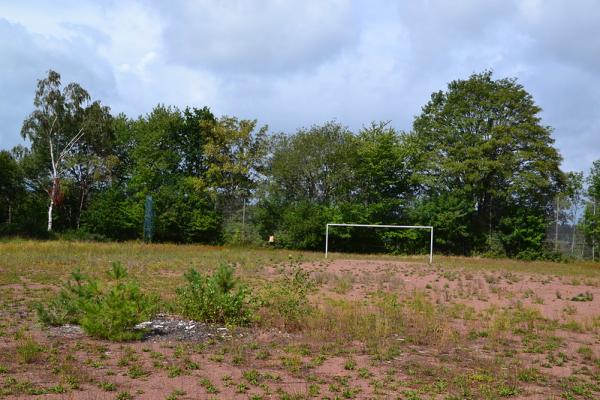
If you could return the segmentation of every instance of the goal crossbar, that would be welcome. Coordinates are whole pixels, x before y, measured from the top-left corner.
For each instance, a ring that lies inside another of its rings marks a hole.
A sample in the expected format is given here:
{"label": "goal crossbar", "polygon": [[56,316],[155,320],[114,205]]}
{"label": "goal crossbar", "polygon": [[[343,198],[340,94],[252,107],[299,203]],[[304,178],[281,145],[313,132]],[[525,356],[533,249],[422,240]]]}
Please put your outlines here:
{"label": "goal crossbar", "polygon": [[411,229],[421,229],[430,230],[430,246],[429,263],[432,263],[433,259],[433,226],[407,225],[389,225],[367,224],[357,224],[335,223],[327,223],[326,226],[325,256],[326,259],[328,255],[328,245],[329,227],[332,226],[358,227],[375,228],[388,228]]}

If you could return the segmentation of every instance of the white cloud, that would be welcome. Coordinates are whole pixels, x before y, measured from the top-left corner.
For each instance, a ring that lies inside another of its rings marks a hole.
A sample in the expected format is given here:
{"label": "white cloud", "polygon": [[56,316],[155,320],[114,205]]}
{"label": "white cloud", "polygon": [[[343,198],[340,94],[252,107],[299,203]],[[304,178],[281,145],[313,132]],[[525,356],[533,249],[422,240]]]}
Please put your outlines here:
{"label": "white cloud", "polygon": [[50,68],[61,72],[63,82],[73,81],[86,83],[85,87],[97,88],[91,92],[96,96],[109,93],[114,86],[114,82],[111,68],[105,60],[95,54],[94,47],[86,40],[70,38],[53,38],[31,32],[21,25],[0,19],[0,55],[0,94],[0,127],[0,148],[5,148],[20,142],[20,130],[22,122],[33,108],[33,99],[37,80],[43,78]]}
{"label": "white cloud", "polygon": [[216,2],[212,1],[190,1],[181,1],[178,8],[163,4],[161,8],[167,24],[165,28],[166,54],[169,62],[180,63],[199,69],[208,69],[238,73],[266,73],[307,68],[333,57],[342,49],[352,44],[356,36],[350,2],[342,0],[316,0],[293,2],[276,0]]}
{"label": "white cloud", "polygon": [[217,2],[205,0],[184,0],[171,2],[126,0],[100,2],[65,0],[49,3],[41,1],[0,3],[0,68],[2,97],[0,101],[0,147],[6,148],[19,142],[19,128],[24,117],[31,111],[35,83],[50,67],[60,71],[65,81],[77,81],[116,112],[124,111],[132,116],[149,112],[156,103],[211,107],[215,113],[257,119],[275,129],[288,131],[334,118],[356,130],[373,120],[390,120],[399,129],[409,129],[413,118],[435,90],[445,89],[447,82],[487,69],[493,69],[497,77],[516,76],[543,109],[544,123],[554,126],[557,143],[565,158],[564,169],[587,169],[591,161],[600,157],[600,112],[598,108],[600,77],[600,4],[592,0],[569,3],[557,0],[490,1],[482,2],[477,0],[400,2],[389,0],[354,2],[344,0],[293,2],[279,0]]}

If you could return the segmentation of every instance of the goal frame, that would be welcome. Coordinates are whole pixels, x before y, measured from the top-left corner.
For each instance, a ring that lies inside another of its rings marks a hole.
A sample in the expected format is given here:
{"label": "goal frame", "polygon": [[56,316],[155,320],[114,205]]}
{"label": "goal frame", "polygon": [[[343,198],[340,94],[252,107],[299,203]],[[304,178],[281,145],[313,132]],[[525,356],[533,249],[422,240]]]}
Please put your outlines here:
{"label": "goal frame", "polygon": [[429,263],[431,264],[433,261],[433,246],[434,230],[433,226],[406,225],[389,225],[367,224],[336,223],[327,223],[326,226],[325,251],[325,258],[329,257],[328,256],[328,245],[329,227],[332,226],[360,227],[371,228],[381,228],[404,229],[421,229],[430,230],[430,244]]}

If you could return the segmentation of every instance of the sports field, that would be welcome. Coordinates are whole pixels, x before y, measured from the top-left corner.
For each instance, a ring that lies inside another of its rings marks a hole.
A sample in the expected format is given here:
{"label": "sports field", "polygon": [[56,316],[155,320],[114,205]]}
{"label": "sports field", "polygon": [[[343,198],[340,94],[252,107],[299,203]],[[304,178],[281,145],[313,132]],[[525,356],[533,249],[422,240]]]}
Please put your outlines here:
{"label": "sports field", "polygon": [[[435,256],[433,265],[426,264],[427,256],[410,258],[332,253],[326,261],[321,253],[265,249],[251,249],[133,243],[99,243],[10,241],[0,243],[0,398],[99,399],[194,399],[203,398],[278,399],[394,398],[407,399],[593,399],[600,398],[600,265],[588,263],[552,263]],[[105,285],[109,279],[106,273],[114,262],[120,262],[145,293],[157,296],[152,330],[139,340],[117,342],[95,338],[77,326],[49,326],[41,323],[35,304],[49,304],[75,268]],[[205,323],[180,316],[176,289],[185,285],[184,273],[192,267],[207,275],[223,263],[233,264],[238,284],[245,286],[248,317],[246,323]]]}

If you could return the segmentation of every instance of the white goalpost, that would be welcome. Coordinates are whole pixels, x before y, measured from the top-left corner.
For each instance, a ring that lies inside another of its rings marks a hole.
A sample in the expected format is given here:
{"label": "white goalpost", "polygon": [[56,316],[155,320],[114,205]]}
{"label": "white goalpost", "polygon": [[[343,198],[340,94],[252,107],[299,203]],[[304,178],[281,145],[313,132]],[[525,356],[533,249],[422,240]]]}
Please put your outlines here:
{"label": "white goalpost", "polygon": [[405,229],[423,229],[430,230],[430,244],[429,263],[432,263],[433,259],[433,226],[418,226],[396,225],[386,225],[356,224],[334,223],[327,223],[326,226],[325,256],[326,259],[328,255],[328,243],[329,227],[332,226],[362,227],[369,228],[382,228]]}

